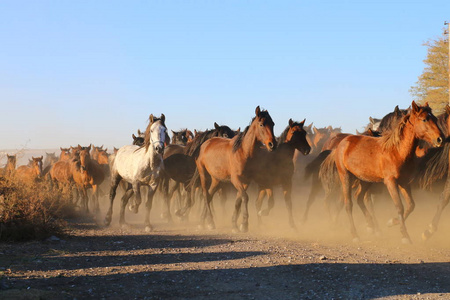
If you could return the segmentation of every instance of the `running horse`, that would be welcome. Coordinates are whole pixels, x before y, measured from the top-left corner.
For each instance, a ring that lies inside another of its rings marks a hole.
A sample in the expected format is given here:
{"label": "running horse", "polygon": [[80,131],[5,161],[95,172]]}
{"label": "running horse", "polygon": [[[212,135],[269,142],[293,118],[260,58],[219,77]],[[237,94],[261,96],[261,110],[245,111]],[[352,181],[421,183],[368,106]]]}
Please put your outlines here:
{"label": "running horse", "polygon": [[[372,182],[384,182],[391,196],[398,213],[398,219],[390,222],[399,223],[403,243],[412,243],[405,225],[405,221],[414,208],[415,204],[411,194],[410,182],[412,170],[414,166],[414,154],[419,140],[423,140],[435,147],[440,147],[443,142],[443,134],[437,125],[437,120],[427,103],[423,106],[419,106],[413,101],[410,110],[393,129],[380,138],[360,135],[353,135],[344,138],[330,154],[324,163],[334,161],[341,182],[344,199],[344,203],[350,223],[350,227],[354,242],[359,240],[353,220],[352,211],[351,187],[355,178],[360,180],[361,187],[358,192],[357,201],[366,218],[369,227],[374,226],[373,218],[365,206],[363,199],[365,193]],[[399,189],[407,203],[405,210],[399,194]]]}
{"label": "running horse", "polygon": [[159,119],[150,114],[149,123],[145,132],[143,146],[131,145],[124,146],[120,148],[112,162],[111,173],[110,206],[105,218],[105,225],[109,225],[111,221],[113,208],[113,202],[116,195],[116,190],[119,184],[122,179],[130,184],[132,188],[128,187],[127,191],[122,198],[119,222],[121,226],[126,224],[124,216],[126,206],[130,197],[135,193],[135,198],[134,203],[129,206],[130,211],[137,213],[141,202],[140,186],[144,185],[148,186],[148,196],[146,204],[145,227],[145,231],[152,231],[149,218],[154,194],[158,185],[161,171],[163,167],[163,161],[162,157],[167,130],[165,124],[165,117],[163,113]]}
{"label": "running horse", "polygon": [[[255,158],[255,154],[262,142],[268,151],[272,151],[276,149],[277,143],[273,131],[274,123],[268,111],[262,110],[257,106],[255,112],[255,116],[252,120],[251,124],[241,133],[232,139],[217,137],[212,138],[204,142],[201,147],[196,163],[205,200],[206,201],[202,216],[202,222],[206,221],[208,229],[214,229],[215,227],[211,209],[211,201],[214,194],[220,186],[220,182],[231,182],[237,190],[237,195],[234,212],[232,218],[232,228],[233,232],[238,232],[237,220],[242,206],[242,222],[240,226],[240,231],[244,232],[248,232],[248,196],[246,191],[251,180],[251,171],[260,162]],[[210,182],[209,190],[206,182]]]}
{"label": "running horse", "polygon": [[[287,128],[283,132],[278,140],[278,146],[275,151],[269,152],[264,149],[257,152],[258,160],[262,161],[258,166],[251,178],[258,184],[259,193],[256,202],[256,206],[258,217],[258,223],[261,223],[261,216],[267,216],[274,206],[273,187],[281,184],[288,213],[289,224],[291,228],[296,229],[292,212],[292,202],[291,198],[292,186],[292,179],[294,172],[294,165],[293,158],[296,149],[304,155],[310,154],[311,148],[306,138],[306,132],[303,128],[305,120],[301,122],[295,122],[290,118]],[[262,211],[261,206],[266,193],[268,196],[268,208]]]}
{"label": "running horse", "polygon": [[16,171],[16,175],[19,180],[26,183],[31,184],[35,182],[40,178],[42,177],[42,175],[43,155],[39,157],[32,157],[30,164],[30,166],[26,165],[19,166]]}

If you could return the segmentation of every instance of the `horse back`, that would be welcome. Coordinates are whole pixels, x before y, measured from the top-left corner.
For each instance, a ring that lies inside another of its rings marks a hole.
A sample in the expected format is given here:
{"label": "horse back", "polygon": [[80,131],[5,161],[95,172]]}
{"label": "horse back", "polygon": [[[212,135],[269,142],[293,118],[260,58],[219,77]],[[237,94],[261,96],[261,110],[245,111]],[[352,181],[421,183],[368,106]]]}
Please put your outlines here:
{"label": "horse back", "polygon": [[234,159],[235,153],[232,151],[234,139],[230,139],[218,137],[213,137],[203,143],[200,149],[200,153],[197,160],[197,165],[206,169],[210,175],[216,178],[221,180],[225,180],[229,179],[233,168],[235,168],[237,161],[238,160]]}

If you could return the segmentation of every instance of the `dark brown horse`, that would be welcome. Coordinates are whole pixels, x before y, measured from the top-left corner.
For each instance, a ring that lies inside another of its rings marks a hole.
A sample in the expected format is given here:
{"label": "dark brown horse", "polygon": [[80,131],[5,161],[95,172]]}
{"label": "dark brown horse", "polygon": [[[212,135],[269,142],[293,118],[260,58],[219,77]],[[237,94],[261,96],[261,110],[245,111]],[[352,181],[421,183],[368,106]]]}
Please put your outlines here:
{"label": "dark brown horse", "polygon": [[[210,205],[213,196],[219,187],[219,183],[230,181],[237,190],[237,196],[235,204],[235,208],[232,219],[232,227],[234,232],[238,231],[237,221],[242,207],[242,212],[243,218],[239,229],[243,232],[248,231],[248,196],[246,190],[251,179],[251,169],[260,162],[254,159],[255,152],[259,147],[262,142],[269,152],[275,150],[277,143],[273,133],[274,123],[267,110],[261,111],[259,105],[255,111],[256,115],[249,126],[243,132],[231,139],[215,137],[208,140],[201,145],[199,155],[196,161],[198,171],[204,196],[206,201],[202,220],[207,222],[208,228],[213,229],[215,226]],[[210,180],[210,187],[206,186]]]}
{"label": "dark brown horse", "polygon": [[[303,128],[305,120],[301,122],[295,122],[290,119],[288,127],[283,132],[278,140],[278,146],[275,151],[269,152],[264,149],[260,149],[255,156],[260,162],[252,175],[252,179],[258,184],[259,193],[256,202],[256,207],[258,215],[258,223],[261,223],[261,216],[267,216],[274,205],[273,187],[281,184],[286,205],[288,212],[289,224],[291,228],[295,228],[295,225],[292,213],[292,202],[291,198],[292,184],[292,179],[294,172],[294,168],[293,157],[296,149],[304,155],[308,155],[311,149],[306,139],[306,132]],[[261,210],[262,205],[262,201],[266,193],[268,196],[268,209]]]}
{"label": "dark brown horse", "polygon": [[182,129],[184,130],[176,131],[171,130],[172,132],[172,137],[171,144],[174,144],[185,145],[189,142],[193,140],[194,136],[194,135],[191,131],[187,129]]}
{"label": "dark brown horse", "polygon": [[[422,237],[424,240],[428,240],[438,229],[439,222],[444,208],[448,205],[450,198],[450,177],[448,176],[450,164],[450,143],[449,139],[450,131],[450,106],[447,105],[443,114],[438,117],[438,123],[441,129],[444,133],[446,137],[446,141],[443,147],[430,149],[420,160],[417,169],[416,179],[422,188],[436,190],[436,183],[443,183],[443,190],[440,196],[436,212],[428,229],[423,232]],[[438,188],[442,188],[441,184]]]}
{"label": "dark brown horse", "polygon": [[[357,201],[366,218],[369,226],[373,225],[372,217],[364,204],[363,197],[372,182],[384,182],[396,206],[403,243],[411,243],[405,224],[405,220],[414,209],[414,203],[411,193],[410,182],[415,149],[420,138],[437,147],[441,146],[443,141],[443,134],[437,125],[437,121],[428,105],[418,106],[413,100],[411,111],[405,115],[400,123],[389,133],[380,138],[359,135],[349,136],[343,139],[331,153],[325,162],[334,162],[341,181],[345,207],[349,218],[351,233],[355,241],[359,240],[353,220],[352,211],[351,187],[355,178],[360,180],[361,188],[357,197]],[[399,195],[399,188],[404,198],[407,206],[405,211]]]}

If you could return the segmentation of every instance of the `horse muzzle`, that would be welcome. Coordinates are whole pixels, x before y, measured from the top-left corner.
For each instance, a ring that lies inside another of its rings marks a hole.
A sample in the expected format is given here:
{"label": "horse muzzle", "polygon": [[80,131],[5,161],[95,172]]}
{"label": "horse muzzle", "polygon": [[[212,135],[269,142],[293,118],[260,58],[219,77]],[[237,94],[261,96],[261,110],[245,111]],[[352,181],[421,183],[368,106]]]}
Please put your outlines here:
{"label": "horse muzzle", "polygon": [[443,145],[444,139],[442,137],[438,137],[434,143],[434,146],[437,147],[441,147]]}
{"label": "horse muzzle", "polygon": [[156,145],[154,147],[154,151],[159,154],[163,154],[164,150],[164,144],[160,143],[162,144]]}

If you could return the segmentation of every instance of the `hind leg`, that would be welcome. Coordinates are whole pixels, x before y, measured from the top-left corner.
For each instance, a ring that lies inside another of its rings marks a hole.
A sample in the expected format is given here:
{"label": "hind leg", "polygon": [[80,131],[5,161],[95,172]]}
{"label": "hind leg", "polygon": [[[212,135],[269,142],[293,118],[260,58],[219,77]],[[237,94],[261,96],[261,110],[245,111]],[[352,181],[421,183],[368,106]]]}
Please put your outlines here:
{"label": "hind leg", "polygon": [[115,177],[112,176],[111,181],[111,186],[109,198],[110,202],[109,208],[105,217],[104,224],[107,226],[109,226],[111,222],[113,209],[113,205],[114,199],[116,195],[116,191],[119,184],[122,178],[118,175],[113,176]]}
{"label": "hind leg", "polygon": [[262,223],[262,203],[265,196],[265,191],[263,188],[259,187],[258,197],[257,198],[255,204],[257,213],[257,217],[258,225],[259,227]]}
{"label": "hind leg", "polygon": [[438,203],[436,212],[432,220],[431,224],[429,224],[429,229],[425,230],[423,234],[422,235],[423,240],[427,240],[438,230],[438,226],[442,212],[448,204],[450,199],[450,178],[448,178],[445,185],[444,190],[440,196],[439,203]]}
{"label": "hind leg", "polygon": [[400,223],[400,231],[402,235],[402,242],[406,244],[407,243],[408,244],[412,243],[408,233],[405,225],[404,214],[404,208],[400,198],[398,187],[398,185],[395,179],[393,178],[386,178],[384,182],[387,187],[395,206],[397,210],[399,223]]}
{"label": "hind leg", "polygon": [[134,190],[131,188],[129,188],[129,189],[124,192],[126,193],[122,196],[121,200],[121,204],[119,216],[119,224],[123,227],[127,226],[124,215],[125,215],[125,209],[127,204],[129,200],[133,195],[134,194]]}
{"label": "hind leg", "polygon": [[307,220],[310,208],[312,204],[315,200],[322,187],[320,181],[318,177],[314,176],[312,182],[312,184],[309,196],[308,197],[308,198],[302,222],[305,223]]}
{"label": "hind leg", "polygon": [[371,213],[370,213],[365,204],[364,198],[368,195],[368,190],[370,186],[370,183],[368,183],[360,181],[360,186],[357,191],[356,194],[357,202],[366,219],[368,231],[373,232],[375,231],[375,227]]}
{"label": "hind leg", "polygon": [[[295,230],[297,229],[294,220],[292,210],[292,201],[291,197],[292,185],[290,180],[286,180],[285,182],[284,180],[283,192],[286,206],[288,213],[289,224],[290,228],[294,229]],[[273,194],[272,197],[273,199]]]}

